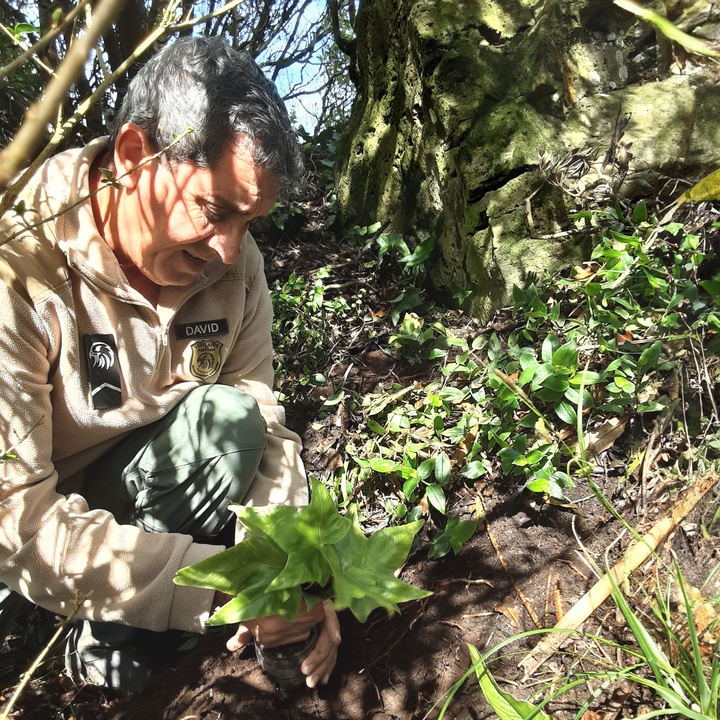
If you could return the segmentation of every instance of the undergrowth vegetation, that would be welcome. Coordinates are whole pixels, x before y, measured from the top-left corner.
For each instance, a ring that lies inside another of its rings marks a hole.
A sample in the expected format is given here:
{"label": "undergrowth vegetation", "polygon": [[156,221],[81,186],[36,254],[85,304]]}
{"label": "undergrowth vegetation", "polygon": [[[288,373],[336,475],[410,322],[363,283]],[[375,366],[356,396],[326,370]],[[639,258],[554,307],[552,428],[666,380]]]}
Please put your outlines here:
{"label": "undergrowth vegetation", "polygon": [[[594,472],[593,460],[623,435],[627,451],[624,482],[641,473],[651,431],[667,430],[662,466],[668,478],[686,477],[709,466],[720,450],[717,410],[713,394],[720,346],[720,268],[707,239],[712,223],[693,231],[678,222],[659,224],[642,202],[624,215],[619,207],[575,215],[577,227],[598,229],[590,261],[514,293],[514,303],[485,328],[458,312],[441,311],[418,290],[417,278],[432,242],[411,252],[401,237],[375,233],[379,228],[358,229],[348,241],[358,247],[363,272],[372,273],[381,287],[383,274],[394,279],[383,298],[369,297],[363,286],[348,294],[329,264],[307,279],[293,274],[275,288],[276,334],[285,392],[329,383],[331,366],[350,367],[354,349],[371,344],[397,363],[385,383],[369,392],[359,392],[342,378],[336,378],[320,412],[343,411],[344,438],[342,462],[325,480],[341,506],[358,500],[376,525],[410,522],[424,516],[432,519],[430,557],[440,557],[469,538],[483,514],[480,503],[450,510],[458,489],[488,476],[508,492],[528,490],[541,502],[569,503],[578,478]],[[431,381],[412,380],[416,369]]]}
{"label": "undergrowth vegetation", "polygon": [[[720,417],[714,395],[720,364],[720,264],[712,244],[718,224],[711,206],[701,205],[661,221],[640,202],[582,211],[571,217],[575,230],[593,236],[593,251],[587,262],[513,291],[513,303],[484,325],[461,312],[437,307],[423,288],[425,266],[435,244],[432,236],[412,248],[404,237],[383,232],[379,225],[353,229],[347,238],[347,252],[303,276],[294,273],[273,287],[279,357],[278,392],[288,405],[314,403],[314,418],[332,417],[337,450],[320,477],[341,509],[358,503],[366,531],[425,519],[414,548],[431,559],[458,552],[484,524],[483,487],[510,497],[521,496],[536,508],[550,503],[575,511],[583,496],[599,492],[593,479],[612,470],[612,506],[641,512],[661,497],[668,502],[699,474],[713,468],[720,451]],[[625,662],[588,673],[575,669],[563,680],[553,680],[538,706],[514,698],[499,687],[486,666],[499,650],[471,653],[486,698],[499,716],[514,720],[546,714],[556,700],[572,689],[579,709],[575,717],[595,718],[589,707],[604,691],[628,680],[651,692],[647,715],[678,714],[696,719],[716,716],[720,673],[715,646],[700,643],[693,595],[677,566],[666,573],[666,591],[656,590],[653,602],[615,588],[613,598],[633,637],[628,648],[599,637],[597,642]],[[385,358],[383,380],[368,387],[354,377],[367,361]],[[702,533],[711,532],[717,516],[702,525]],[[685,612],[682,627],[677,626],[677,607]]]}

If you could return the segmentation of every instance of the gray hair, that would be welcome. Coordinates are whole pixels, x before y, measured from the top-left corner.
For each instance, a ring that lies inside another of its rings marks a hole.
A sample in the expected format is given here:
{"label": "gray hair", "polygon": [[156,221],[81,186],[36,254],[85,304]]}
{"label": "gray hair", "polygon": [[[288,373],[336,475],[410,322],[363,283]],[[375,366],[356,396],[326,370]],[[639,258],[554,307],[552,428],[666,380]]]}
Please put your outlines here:
{"label": "gray hair", "polygon": [[110,140],[113,147],[121,125],[131,122],[143,129],[157,150],[168,148],[166,156],[170,162],[192,162],[200,167],[212,168],[232,143],[246,137],[253,147],[255,163],[274,174],[280,185],[281,195],[300,189],[305,177],[296,135],[291,125],[286,108],[274,85],[248,55],[235,51],[219,37],[185,37],[167,45],[146,64],[132,80],[115,119]]}

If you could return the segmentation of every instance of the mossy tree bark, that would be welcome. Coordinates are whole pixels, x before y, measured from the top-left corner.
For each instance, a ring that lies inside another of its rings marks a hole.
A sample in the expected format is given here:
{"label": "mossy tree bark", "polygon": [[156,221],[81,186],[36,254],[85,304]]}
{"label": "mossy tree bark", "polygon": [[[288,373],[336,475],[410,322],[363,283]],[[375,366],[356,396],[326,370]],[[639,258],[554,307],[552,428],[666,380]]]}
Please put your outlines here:
{"label": "mossy tree bark", "polygon": [[[582,236],[549,237],[567,228],[567,216],[578,204],[557,188],[557,181],[587,199],[615,195],[656,200],[669,179],[698,177],[720,166],[720,94],[715,66],[706,59],[689,57],[646,24],[606,0],[364,0],[356,22],[359,93],[337,165],[337,183],[342,222],[349,226],[388,221],[390,230],[421,239],[431,234],[438,239],[431,274],[435,287],[448,297],[461,290],[472,290],[466,308],[483,318],[510,299],[512,288],[582,256]],[[719,34],[718,12],[708,0],[653,3],[685,30],[710,37]],[[630,154],[629,172],[617,154],[605,155],[610,147]]]}

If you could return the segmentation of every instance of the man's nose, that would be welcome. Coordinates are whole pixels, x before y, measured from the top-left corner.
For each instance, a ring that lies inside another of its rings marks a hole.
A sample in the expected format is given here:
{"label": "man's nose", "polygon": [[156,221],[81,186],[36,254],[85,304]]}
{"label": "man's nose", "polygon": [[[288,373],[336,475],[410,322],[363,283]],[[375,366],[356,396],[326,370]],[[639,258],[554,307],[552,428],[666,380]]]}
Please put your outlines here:
{"label": "man's nose", "polygon": [[209,237],[207,241],[208,246],[217,254],[224,264],[229,265],[234,264],[238,257],[242,238],[246,232],[240,233],[216,233]]}

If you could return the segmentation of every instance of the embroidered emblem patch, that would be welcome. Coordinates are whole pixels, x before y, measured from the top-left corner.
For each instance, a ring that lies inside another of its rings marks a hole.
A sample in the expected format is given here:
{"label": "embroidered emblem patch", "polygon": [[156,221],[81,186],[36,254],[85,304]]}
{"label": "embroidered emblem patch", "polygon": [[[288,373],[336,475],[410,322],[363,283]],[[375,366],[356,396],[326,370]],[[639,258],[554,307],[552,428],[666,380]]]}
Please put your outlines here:
{"label": "embroidered emblem patch", "polygon": [[191,346],[192,354],[190,365],[190,371],[196,377],[205,380],[219,371],[221,363],[220,351],[223,346],[219,341],[209,340],[194,341]]}
{"label": "embroidered emblem patch", "polygon": [[86,356],[89,386],[94,409],[104,409],[122,406],[122,397],[120,383],[120,376],[115,339],[112,334],[83,334],[83,340]]}

